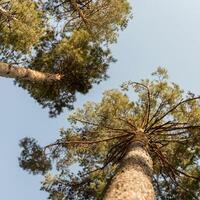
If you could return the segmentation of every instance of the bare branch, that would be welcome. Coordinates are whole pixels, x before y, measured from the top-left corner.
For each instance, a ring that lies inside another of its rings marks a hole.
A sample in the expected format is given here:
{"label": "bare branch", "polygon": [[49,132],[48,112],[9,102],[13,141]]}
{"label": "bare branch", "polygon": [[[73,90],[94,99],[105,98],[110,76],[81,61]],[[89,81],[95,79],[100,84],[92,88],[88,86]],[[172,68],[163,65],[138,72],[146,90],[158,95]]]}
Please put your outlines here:
{"label": "bare branch", "polygon": [[154,132],[154,133],[167,132],[179,130],[183,130],[187,129],[189,132],[189,128],[190,130],[199,129],[200,129],[200,126],[198,125],[194,125],[188,126],[190,125],[186,126],[173,126],[173,125],[170,127],[165,127],[167,128],[163,127],[162,129],[158,129],[155,131]]}
{"label": "bare branch", "polygon": [[106,142],[112,140],[121,138],[129,136],[129,134],[124,134],[126,135],[114,136],[116,137],[107,138],[99,140],[77,140],[65,141],[59,140],[56,142],[48,145],[44,147],[44,150],[46,150],[46,149],[51,147],[54,146],[63,145],[61,146],[69,144],[70,145],[79,145],[77,144],[86,145],[95,144],[103,142]]}
{"label": "bare branch", "polygon": [[129,121],[119,117],[115,117],[117,118],[113,118],[121,121],[122,121],[131,127],[134,128],[135,132],[137,129],[137,127]]}
{"label": "bare branch", "polygon": [[[108,129],[115,131],[124,132],[131,134],[134,134],[129,131],[130,130],[125,129],[115,128],[109,126],[105,126],[104,124],[103,128]],[[72,117],[70,118],[76,121],[80,122],[84,124],[87,124],[92,125],[98,127],[99,125],[100,124],[93,123],[93,122],[80,119],[79,119]]]}
{"label": "bare branch", "polygon": [[170,113],[174,111],[175,109],[181,105],[184,105],[182,104],[186,103],[190,101],[193,101],[199,99],[200,99],[200,96],[196,96],[198,97],[191,98],[184,100],[181,101],[174,106],[172,108],[159,118],[155,120],[153,124],[149,125],[151,126],[147,128],[147,133],[148,131],[149,130],[154,126],[154,125],[165,117]]}

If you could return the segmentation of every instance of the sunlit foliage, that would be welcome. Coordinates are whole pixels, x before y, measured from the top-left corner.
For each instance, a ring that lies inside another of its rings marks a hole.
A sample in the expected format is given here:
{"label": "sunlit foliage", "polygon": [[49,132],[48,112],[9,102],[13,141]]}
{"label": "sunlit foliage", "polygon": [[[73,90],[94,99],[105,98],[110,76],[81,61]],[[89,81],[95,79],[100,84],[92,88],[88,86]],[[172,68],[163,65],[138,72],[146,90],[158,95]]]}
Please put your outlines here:
{"label": "sunlit foliage", "polygon": [[60,0],[52,1],[40,0],[42,1],[24,0],[9,0],[11,1],[0,0],[0,61],[14,65],[27,67],[31,69],[47,73],[53,73],[61,75],[62,79],[58,82],[56,81],[50,84],[43,82],[33,82],[21,80],[15,80],[18,84],[29,92],[42,106],[50,108],[50,116],[55,116],[61,112],[64,107],[72,108],[72,105],[76,98],[76,92],[87,93],[94,83],[99,83],[107,77],[106,72],[108,67],[114,60],[109,49],[109,44],[117,41],[118,31],[124,29],[127,25],[128,21],[131,17],[131,9],[127,0],[118,1],[112,0],[70,0],[64,1]]}
{"label": "sunlit foliage", "polygon": [[[67,130],[61,130],[59,139],[54,143],[47,145],[44,149],[46,157],[43,161],[50,159],[55,165],[57,174],[47,166],[42,186],[42,190],[48,191],[50,200],[54,198],[76,200],[81,199],[98,199],[102,197],[106,188],[109,184],[109,180],[115,175],[115,170],[124,156],[129,145],[134,139],[138,130],[143,131],[148,141],[148,150],[153,160],[154,166],[153,181],[158,199],[181,199],[186,200],[191,199],[197,199],[200,195],[200,165],[199,161],[200,155],[200,97],[195,95],[190,92],[186,94],[177,84],[168,82],[167,70],[159,67],[153,75],[154,80],[145,79],[140,82],[134,82],[130,81],[123,84],[121,90],[112,90],[104,92],[102,100],[99,103],[89,102],[79,109],[72,113],[69,118],[71,125]],[[32,165],[28,166],[29,163],[21,157],[20,166],[26,170],[31,171]],[[24,144],[27,138],[21,141]],[[36,166],[38,162],[34,158]]]}
{"label": "sunlit foliage", "polygon": [[29,0],[12,0],[8,1],[4,0],[0,0],[0,55],[3,54],[6,49],[18,51],[25,53],[30,50],[33,45],[38,43],[40,39],[43,35],[45,30],[43,21],[43,17],[44,13],[40,10],[39,10],[36,2]]}

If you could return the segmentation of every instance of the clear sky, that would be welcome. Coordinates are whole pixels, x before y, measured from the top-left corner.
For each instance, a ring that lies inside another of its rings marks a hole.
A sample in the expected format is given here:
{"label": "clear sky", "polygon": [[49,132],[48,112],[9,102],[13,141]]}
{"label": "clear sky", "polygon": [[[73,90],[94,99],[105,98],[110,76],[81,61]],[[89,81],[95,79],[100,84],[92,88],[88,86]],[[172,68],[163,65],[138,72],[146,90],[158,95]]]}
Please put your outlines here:
{"label": "clear sky", "polygon": [[[159,66],[163,66],[168,69],[171,80],[179,84],[183,89],[191,91],[200,95],[200,0],[131,0],[133,7],[133,19],[126,30],[120,34],[119,42],[113,46],[113,52],[118,61],[110,67],[109,71],[110,79],[93,88],[88,95],[78,95],[78,100],[75,104],[77,108],[87,101],[95,101],[100,99],[103,91],[113,88],[118,88],[123,81],[130,80],[138,81],[142,78],[146,78]],[[0,198],[3,200],[46,200],[47,194],[39,190],[40,186],[41,177],[30,175],[18,167],[18,162],[17,158],[20,152],[18,144],[20,139],[26,136],[34,137],[42,144],[46,144],[53,141],[58,135],[58,130],[62,127],[67,127],[67,116],[70,112],[66,111],[55,119],[49,119],[47,110],[43,110],[25,91],[13,85],[12,80],[0,78],[0,130],[1,134],[0,147],[0,175],[1,179],[0,184]]]}

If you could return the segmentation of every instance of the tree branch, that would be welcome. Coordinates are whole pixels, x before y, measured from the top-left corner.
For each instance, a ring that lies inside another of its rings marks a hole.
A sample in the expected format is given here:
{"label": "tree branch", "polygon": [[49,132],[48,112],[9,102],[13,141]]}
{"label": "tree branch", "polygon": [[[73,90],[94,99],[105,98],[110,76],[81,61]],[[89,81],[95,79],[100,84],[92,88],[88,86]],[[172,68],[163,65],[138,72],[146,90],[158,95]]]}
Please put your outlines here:
{"label": "tree branch", "polygon": [[[93,123],[93,122],[80,119],[79,119],[72,117],[70,118],[76,121],[80,122],[84,124],[88,124],[91,125],[98,127],[99,125],[100,124]],[[129,133],[127,134],[131,134],[131,133],[129,130],[125,129],[115,128],[109,126],[105,126],[104,124],[103,128],[115,131],[124,132]]]}
{"label": "tree branch", "polygon": [[25,67],[17,67],[10,65],[6,63],[0,62],[0,76],[8,78],[13,78],[17,79],[28,80],[33,82],[37,82],[41,81],[48,82],[60,81],[62,77],[62,75],[58,74],[54,74],[46,73],[38,71],[33,70]]}
{"label": "tree branch", "polygon": [[196,96],[198,97],[191,98],[184,100],[181,101],[174,106],[159,118],[154,121],[154,123],[150,125],[151,126],[147,128],[147,133],[149,129],[150,130],[154,125],[165,117],[170,113],[175,110],[175,109],[181,105],[190,101],[191,101],[195,100],[200,99],[200,96]]}
{"label": "tree branch", "polygon": [[59,141],[59,140],[56,142],[48,145],[44,147],[44,150],[53,146],[61,145],[65,145],[69,144],[70,145],[74,145],[79,144],[84,145],[97,144],[102,142],[106,142],[111,140],[118,139],[120,138],[129,136],[129,134],[123,134],[125,135],[121,135],[109,138],[98,140],[79,140],[63,141]]}

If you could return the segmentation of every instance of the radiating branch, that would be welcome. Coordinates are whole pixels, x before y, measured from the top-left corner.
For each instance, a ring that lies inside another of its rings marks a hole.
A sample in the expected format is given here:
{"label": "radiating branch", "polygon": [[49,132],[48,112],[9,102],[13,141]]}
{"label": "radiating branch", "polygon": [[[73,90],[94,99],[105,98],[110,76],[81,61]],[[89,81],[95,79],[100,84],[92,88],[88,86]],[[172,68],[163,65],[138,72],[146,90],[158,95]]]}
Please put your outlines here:
{"label": "radiating branch", "polygon": [[[85,120],[72,117],[70,118],[78,122],[85,124],[92,125],[97,127],[100,125],[95,123],[94,123],[90,121]],[[105,125],[104,124],[103,128],[108,129],[115,131],[124,132],[131,134],[130,130],[118,128],[115,128]]]}
{"label": "radiating branch", "polygon": [[175,109],[181,105],[182,105],[190,101],[194,101],[195,100],[200,99],[200,96],[196,96],[198,97],[191,98],[184,100],[181,101],[174,106],[170,109],[164,114],[159,118],[154,121],[154,123],[152,123],[147,129],[147,133],[148,131],[149,130],[156,124],[169,114],[175,110]]}
{"label": "radiating branch", "polygon": [[129,134],[124,134],[126,135],[121,135],[113,137],[101,139],[99,140],[71,140],[67,141],[59,140],[57,142],[50,144],[46,146],[45,146],[44,150],[46,150],[46,149],[54,146],[65,145],[85,145],[96,144],[104,142],[106,142],[117,139],[129,136]]}

